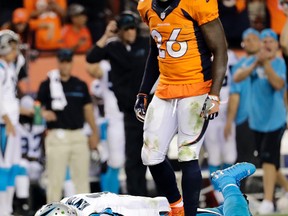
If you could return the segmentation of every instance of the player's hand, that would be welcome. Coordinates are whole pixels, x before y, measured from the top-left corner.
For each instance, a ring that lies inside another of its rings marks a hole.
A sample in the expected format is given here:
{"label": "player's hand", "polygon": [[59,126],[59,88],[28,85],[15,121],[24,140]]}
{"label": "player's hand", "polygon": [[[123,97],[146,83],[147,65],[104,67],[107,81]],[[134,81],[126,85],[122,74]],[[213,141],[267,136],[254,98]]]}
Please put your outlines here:
{"label": "player's hand", "polygon": [[56,121],[57,120],[57,116],[56,116],[55,112],[48,110],[43,110],[42,113],[41,112],[43,118],[48,122]]}
{"label": "player's hand", "polygon": [[104,33],[107,37],[108,38],[112,37],[116,35],[118,27],[117,29],[117,22],[115,20],[111,20],[108,24],[106,28],[105,33]]}
{"label": "player's hand", "polygon": [[6,135],[9,136],[10,135],[15,136],[16,134],[16,130],[12,123],[10,121],[6,123]]}
{"label": "player's hand", "polygon": [[203,105],[202,110],[200,116],[207,120],[211,120],[217,117],[218,115],[220,101],[218,96],[212,95],[208,95]]}
{"label": "player's hand", "polygon": [[99,142],[99,137],[98,133],[94,132],[92,132],[88,139],[90,149],[93,150],[97,149],[98,144],[100,141]]}
{"label": "player's hand", "polygon": [[144,122],[145,117],[147,108],[147,96],[148,98],[147,94],[141,93],[140,92],[137,96],[136,102],[134,106],[134,110],[136,115],[136,117],[139,121]]}

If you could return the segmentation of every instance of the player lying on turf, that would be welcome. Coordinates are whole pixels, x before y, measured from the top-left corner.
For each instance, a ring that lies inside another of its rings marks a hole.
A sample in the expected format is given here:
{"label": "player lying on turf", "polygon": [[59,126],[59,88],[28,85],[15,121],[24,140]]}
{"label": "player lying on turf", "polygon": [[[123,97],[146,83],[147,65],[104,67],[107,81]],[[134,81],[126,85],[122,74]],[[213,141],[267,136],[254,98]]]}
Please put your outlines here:
{"label": "player lying on turf", "polygon": [[[41,209],[36,212],[35,216],[53,216],[57,215],[66,216],[102,216],[106,215],[117,216],[175,216],[170,213],[170,207],[168,201],[165,197],[158,197],[154,198],[124,195],[118,195],[107,192],[99,192],[101,193],[81,194],[65,198],[59,202],[44,205]],[[240,181],[254,173],[256,169],[254,165],[250,163],[242,162],[223,170],[219,170],[211,174],[212,182],[217,189],[224,195],[224,203],[216,208],[198,209],[197,215],[202,216],[251,216],[247,201],[239,189]]]}

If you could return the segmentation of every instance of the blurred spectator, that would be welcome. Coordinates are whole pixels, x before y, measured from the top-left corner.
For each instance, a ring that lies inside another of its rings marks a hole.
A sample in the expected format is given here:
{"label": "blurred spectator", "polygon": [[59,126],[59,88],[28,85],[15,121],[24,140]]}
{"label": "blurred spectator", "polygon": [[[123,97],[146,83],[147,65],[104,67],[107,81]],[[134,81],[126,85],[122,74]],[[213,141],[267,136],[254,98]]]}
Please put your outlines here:
{"label": "blurred spectator", "polygon": [[120,9],[119,10],[121,0],[85,0],[87,1],[79,0],[69,0],[69,4],[71,4],[75,3],[83,5],[86,9],[88,20],[87,25],[91,33],[92,37],[93,43],[97,41],[98,41],[105,31],[106,25],[107,25],[107,21],[119,13]]}
{"label": "blurred spectator", "polygon": [[116,193],[118,194],[120,191],[120,187],[119,174],[120,168],[123,168],[125,160],[125,140],[124,119],[123,112],[120,111],[117,102],[114,92],[110,89],[111,83],[108,78],[111,70],[111,66],[109,62],[104,60],[99,63],[100,70],[94,70],[95,64],[88,66],[88,72],[93,75],[94,78],[96,78],[92,83],[91,91],[93,96],[98,98],[102,98],[104,107],[104,117],[107,123],[108,121],[106,140],[104,139],[106,147],[108,154],[107,167],[106,171],[101,173],[101,190]]}
{"label": "blurred spectator", "polygon": [[84,82],[71,75],[73,56],[72,50],[62,49],[57,52],[58,65],[57,69],[48,72],[48,79],[41,83],[38,93],[38,99],[41,103],[43,108],[42,115],[46,119],[48,131],[45,140],[46,166],[48,178],[47,197],[47,202],[59,201],[62,196],[62,188],[66,173],[67,165],[70,168],[72,180],[75,186],[76,193],[86,193],[90,191],[89,182],[89,160],[90,162],[88,141],[82,130],[85,119],[92,131],[89,137],[89,144],[91,149],[96,149],[98,142],[98,131],[94,121],[93,108],[87,86]]}
{"label": "blurred spectator", "polygon": [[[235,135],[235,126],[233,123],[231,127],[231,132],[225,136],[224,131],[227,116],[228,108],[228,103],[224,103],[229,100],[229,91],[232,78],[231,71],[232,66],[235,65],[238,59],[234,52],[232,50],[228,50],[228,57],[227,68],[225,76],[220,93],[220,97],[223,102],[220,106],[219,116],[214,120],[209,122],[204,139],[204,144],[208,153],[208,160],[209,170],[210,174],[220,169],[224,169],[229,167],[236,162],[237,154]],[[217,200],[218,204],[223,203],[224,199],[221,193],[214,188],[214,193]]]}
{"label": "blurred spectator", "polygon": [[24,6],[28,11],[30,15],[31,18],[38,18],[44,13],[48,11],[51,11],[55,13],[62,19],[65,17],[66,13],[67,4],[66,0],[23,0]]}
{"label": "blurred spectator", "polygon": [[247,5],[246,0],[218,0],[219,10],[219,16],[223,25],[228,43],[231,48],[238,48],[240,47],[241,39],[242,32],[249,27],[250,27],[250,22],[248,14]]}
{"label": "blurred spectator", "polygon": [[43,170],[44,153],[43,155],[43,141],[45,126],[43,123],[38,125],[33,121],[34,113],[34,99],[28,95],[24,95],[20,100],[20,108],[21,112],[20,119],[20,123],[18,129],[21,137],[22,157],[21,164],[23,168],[22,175],[16,178],[16,194],[14,202],[15,202],[15,213],[22,215],[27,215],[30,210],[31,206],[33,205],[32,200],[35,199],[35,194],[29,194],[31,184],[32,185],[39,185],[39,181]]}
{"label": "blurred spectator", "polygon": [[286,18],[283,12],[281,2],[285,2],[287,0],[266,0],[266,6],[268,11],[269,21],[269,27],[274,30],[277,34],[278,35],[280,35],[286,20]]}
{"label": "blurred spectator", "polygon": [[[237,155],[237,161],[240,162],[245,162],[245,161],[253,163],[256,167],[260,166],[255,154],[256,148],[253,134],[249,126],[248,121],[250,98],[251,78],[247,77],[246,79],[238,83],[236,83],[231,79],[230,94],[228,104],[227,119],[224,132],[225,133],[225,137],[232,133],[233,133],[233,124],[236,123],[236,133]],[[242,70],[245,68],[249,69],[248,63],[251,58],[255,58],[255,56],[259,51],[261,43],[260,40],[260,34],[256,29],[250,28],[243,32],[242,37],[242,47],[247,55],[243,57],[232,67],[231,74],[237,73],[238,70]],[[245,180],[243,180],[241,184],[241,188],[242,192],[245,192]]]}
{"label": "blurred spectator", "polygon": [[265,0],[250,0],[248,4],[248,11],[251,27],[259,31],[263,30],[267,25],[266,8]]}
{"label": "blurred spectator", "polygon": [[67,13],[70,24],[65,25],[62,30],[62,36],[63,48],[67,48],[72,49],[74,52],[79,53],[83,53],[87,51],[92,45],[92,40],[91,35],[89,30],[86,26],[87,18],[85,9],[82,5],[78,4],[71,4],[68,9]]}
{"label": "blurred spectator", "polygon": [[0,0],[0,12],[1,10],[0,17],[0,30],[4,24],[4,26],[8,23],[10,23],[13,11],[17,8],[22,7],[23,7],[23,0],[12,0],[6,1],[2,0],[1,2]]}
{"label": "blurred spectator", "polygon": [[278,50],[278,41],[277,34],[270,29],[265,29],[260,33],[260,38],[262,42],[262,46],[257,56],[250,59],[249,64],[247,64],[246,70],[242,70],[235,73],[234,78],[236,82],[244,79],[249,76],[251,77],[251,93],[249,121],[249,126],[253,131],[261,165],[264,173],[263,175],[264,198],[258,209],[258,214],[269,214],[275,211],[273,202],[274,200],[274,192],[276,183],[280,184],[288,195],[288,183],[286,177],[280,172],[280,156],[281,140],[286,128],[286,109],[284,101],[286,74],[286,68],[284,60],[276,55]]}
{"label": "blurred spectator", "polygon": [[17,128],[19,121],[19,116],[20,112],[19,105],[19,101],[16,94],[17,94],[16,88],[17,84],[17,70],[14,64],[13,64],[18,55],[19,36],[10,30],[2,30],[0,33],[0,99],[1,97],[0,106],[0,134],[1,138],[0,143],[0,151],[1,155],[0,162],[0,209],[1,215],[11,215],[13,211],[13,207],[12,205],[15,189],[15,180],[20,168],[21,151],[20,138]]}
{"label": "blurred spectator", "polygon": [[35,48],[44,51],[53,51],[59,49],[61,46],[61,38],[62,20],[65,14],[66,4],[66,0],[24,0],[25,7],[29,12],[31,18],[30,25],[31,29],[35,31]]}
{"label": "blurred spectator", "polygon": [[11,21],[2,26],[3,29],[9,29],[13,31],[19,35],[22,44],[27,44],[32,42],[31,39],[31,34],[29,26],[29,16],[28,11],[24,8],[18,8],[13,11],[13,12]]}
{"label": "blurred spectator", "polygon": [[106,31],[87,55],[86,59],[90,66],[99,65],[99,62],[104,59],[110,60],[111,68],[110,76],[113,90],[117,99],[119,108],[124,114],[125,136],[125,148],[126,159],[125,163],[126,179],[126,183],[129,195],[147,195],[146,178],[146,166],[143,165],[141,158],[141,150],[143,143],[143,124],[136,119],[134,111],[134,101],[140,86],[142,77],[144,70],[149,47],[149,38],[144,38],[137,35],[137,31],[139,20],[136,14],[130,11],[125,11],[118,17],[117,22],[114,20],[110,21],[106,28]]}

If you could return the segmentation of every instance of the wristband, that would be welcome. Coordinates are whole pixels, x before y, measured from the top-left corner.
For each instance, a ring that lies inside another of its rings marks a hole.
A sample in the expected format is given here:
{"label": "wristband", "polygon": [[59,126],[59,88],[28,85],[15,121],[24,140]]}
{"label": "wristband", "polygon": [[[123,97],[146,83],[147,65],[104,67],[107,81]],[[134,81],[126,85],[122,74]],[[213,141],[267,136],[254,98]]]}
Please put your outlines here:
{"label": "wristband", "polygon": [[216,102],[220,103],[220,98],[218,96],[214,95],[208,95],[208,98],[214,101],[218,101]]}

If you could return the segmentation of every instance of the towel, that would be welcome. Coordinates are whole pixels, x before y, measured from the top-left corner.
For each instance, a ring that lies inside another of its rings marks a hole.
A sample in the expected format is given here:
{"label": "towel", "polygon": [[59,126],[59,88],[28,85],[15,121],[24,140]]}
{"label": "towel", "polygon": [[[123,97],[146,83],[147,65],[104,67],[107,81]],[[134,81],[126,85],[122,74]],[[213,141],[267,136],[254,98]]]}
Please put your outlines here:
{"label": "towel", "polygon": [[55,110],[60,111],[64,109],[67,104],[67,101],[64,93],[62,84],[61,83],[60,74],[59,70],[55,69],[48,72],[48,76],[50,80],[50,92],[52,100],[51,107],[52,105],[52,110]]}

